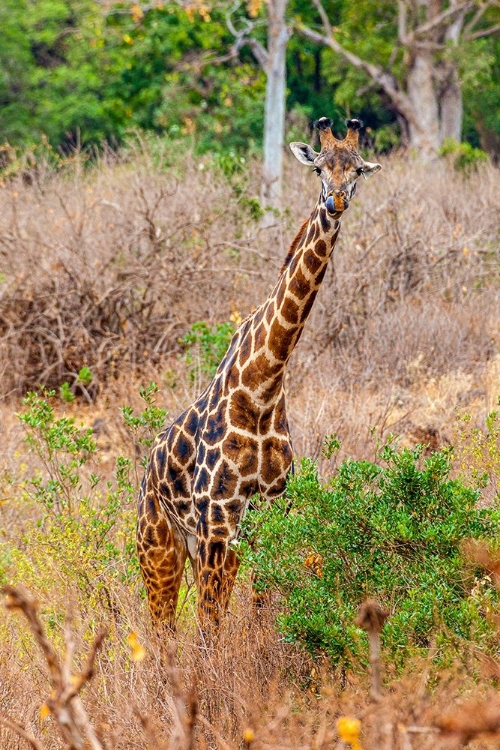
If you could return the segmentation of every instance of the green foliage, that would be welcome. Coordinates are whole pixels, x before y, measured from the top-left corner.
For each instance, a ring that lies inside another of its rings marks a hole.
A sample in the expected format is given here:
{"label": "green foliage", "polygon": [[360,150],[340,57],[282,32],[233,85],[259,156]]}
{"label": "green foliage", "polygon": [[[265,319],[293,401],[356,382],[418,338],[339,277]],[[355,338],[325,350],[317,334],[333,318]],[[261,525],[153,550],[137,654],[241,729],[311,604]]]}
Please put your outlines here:
{"label": "green foliage", "polygon": [[56,579],[71,587],[76,586],[76,593],[80,594],[83,611],[90,611],[102,596],[113,609],[111,586],[114,581],[133,583],[138,577],[138,568],[133,531],[135,523],[135,488],[131,479],[133,464],[129,458],[117,456],[113,479],[105,481],[97,474],[97,449],[92,430],[76,423],[75,419],[65,416],[57,417],[55,409],[61,403],[56,401],[54,390],[29,393],[24,401],[25,409],[19,416],[26,431],[26,441],[38,458],[40,469],[17,485],[19,500],[32,506],[32,520],[26,526],[22,546],[6,542],[0,545],[1,577],[13,582],[20,581],[29,586],[48,589]]}
{"label": "green foliage", "polygon": [[[455,461],[459,468],[463,479],[479,489],[490,485],[500,499],[500,412],[495,410],[488,414],[483,428],[472,426],[472,418],[470,414],[464,414],[459,417],[454,443],[454,451]],[[500,396],[498,400],[500,407]]]}
{"label": "green foliage", "polygon": [[448,657],[459,640],[472,638],[479,647],[489,649],[494,642],[494,628],[483,616],[497,598],[489,579],[465,571],[460,552],[461,541],[472,537],[496,541],[500,527],[500,511],[496,508],[477,508],[478,493],[457,480],[450,480],[450,450],[444,450],[424,459],[421,448],[399,450],[391,440],[380,448],[377,462],[345,460],[329,484],[322,485],[315,463],[305,458],[298,473],[289,480],[286,496],[272,506],[249,512],[244,524],[246,533],[241,543],[242,554],[255,570],[260,586],[280,591],[285,605],[278,623],[286,638],[303,644],[311,653],[325,652],[334,663],[352,664],[367,657],[365,634],[354,625],[357,608],[366,597],[375,597],[392,612],[382,634],[385,651],[400,667],[412,651],[435,645],[442,660]]}
{"label": "green foliage", "polygon": [[81,469],[96,451],[96,446],[91,429],[77,427],[73,418],[63,417],[56,419],[54,408],[50,402],[54,397],[55,391],[42,391],[41,395],[30,391],[23,402],[28,410],[18,415],[27,432],[26,441],[34,450],[46,471],[46,477],[38,476],[33,477],[30,483],[35,499],[47,509],[59,513],[67,510],[71,512],[74,500],[73,493],[82,491]]}
{"label": "green foliage", "polygon": [[[139,393],[140,397],[146,406],[139,414],[135,414],[132,406],[128,405],[121,407],[122,415],[126,426],[133,439],[134,449],[135,454],[144,453],[144,448],[149,449],[153,442],[156,435],[164,426],[167,414],[166,410],[156,406],[156,395],[159,389],[155,382],[151,381],[147,387],[141,387]],[[147,462],[147,455],[143,455],[141,462],[144,469]]]}
{"label": "green foliage", "polygon": [[[247,44],[242,46],[234,59],[230,53],[235,41],[225,21],[229,10],[234,27],[243,30],[249,12],[256,22],[251,37],[266,47],[268,9],[265,3],[235,6],[230,2],[184,5],[170,1],[142,6],[137,3],[110,2],[105,8],[96,0],[36,0],[4,0],[0,5],[1,44],[0,49],[0,142],[27,147],[46,141],[54,147],[51,161],[83,144],[124,143],[129,132],[142,131],[166,134],[171,149],[195,148],[199,152],[225,153],[228,149],[240,154],[258,149],[262,146],[266,76]],[[396,120],[368,75],[326,47],[293,33],[287,47],[287,95],[288,125],[292,139],[303,140],[312,120],[325,113],[334,119],[336,131],[342,132],[345,115],[356,112],[373,131],[375,148],[387,150],[399,141]],[[388,1],[360,0],[354,4],[345,0],[325,0],[324,6],[340,44],[353,53],[388,70],[402,88],[409,69],[403,45],[398,45],[397,4]],[[457,51],[446,48],[440,55],[458,54],[464,90],[465,138],[476,145],[500,134],[498,38],[488,36],[464,43]],[[321,21],[315,8],[304,0],[290,0],[287,7],[288,22],[301,21],[315,28]],[[490,8],[483,14],[482,27],[494,27],[498,21],[498,9]],[[0,154],[0,166],[4,166],[4,154]]]}
{"label": "green foliage", "polygon": [[477,168],[480,164],[488,159],[488,155],[480,149],[474,147],[470,144],[465,142],[459,143],[453,139],[445,139],[439,152],[441,156],[450,158],[456,171],[469,172],[473,169]]}
{"label": "green foliage", "polygon": [[207,376],[213,377],[219,364],[223,357],[235,332],[235,325],[231,322],[218,323],[212,326],[202,320],[193,324],[190,331],[183,336],[180,342],[185,348],[184,358],[190,369],[190,375],[192,382],[196,378],[198,371]]}

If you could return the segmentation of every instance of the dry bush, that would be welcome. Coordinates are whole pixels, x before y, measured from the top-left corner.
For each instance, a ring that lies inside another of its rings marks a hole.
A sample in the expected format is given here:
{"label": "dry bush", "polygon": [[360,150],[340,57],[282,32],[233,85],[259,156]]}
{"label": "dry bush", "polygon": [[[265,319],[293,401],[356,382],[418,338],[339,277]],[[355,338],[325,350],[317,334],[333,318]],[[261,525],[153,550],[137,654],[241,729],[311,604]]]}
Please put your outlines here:
{"label": "dry bush", "polygon": [[[280,226],[261,231],[250,215],[247,198],[258,194],[258,165],[252,165],[247,176],[226,177],[214,166],[189,156],[162,169],[168,151],[158,157],[143,146],[120,157],[106,157],[86,174],[77,161],[62,174],[46,174],[27,185],[19,178],[0,189],[0,252],[4,258],[0,302],[0,365],[4,393],[20,393],[39,385],[75,384],[81,366],[91,367],[94,390],[117,374],[160,368],[179,348],[178,340],[196,320],[226,321],[235,306],[243,315],[264,299],[274,282],[286,247],[314,204],[318,187],[315,177],[291,160],[286,166],[286,209]],[[406,387],[413,379],[412,363],[418,360],[421,372],[434,375],[453,369],[480,367],[498,348],[498,252],[499,172],[489,165],[468,177],[460,176],[441,162],[425,168],[396,157],[385,161],[383,172],[361,190],[345,218],[341,238],[298,355],[298,365],[315,369],[317,359],[327,352],[327,365],[345,389],[354,380],[370,385],[387,378]]]}

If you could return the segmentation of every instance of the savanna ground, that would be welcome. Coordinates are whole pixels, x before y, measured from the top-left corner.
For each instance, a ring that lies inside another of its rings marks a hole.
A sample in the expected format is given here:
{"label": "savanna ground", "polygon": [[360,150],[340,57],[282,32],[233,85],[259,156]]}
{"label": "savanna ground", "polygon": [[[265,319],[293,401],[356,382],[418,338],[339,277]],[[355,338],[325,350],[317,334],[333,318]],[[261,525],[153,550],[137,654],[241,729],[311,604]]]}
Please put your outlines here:
{"label": "savanna ground", "polygon": [[[138,389],[153,380],[160,386],[155,401],[172,418],[191,402],[206,380],[206,359],[181,342],[195,322],[236,323],[264,299],[274,284],[289,243],[315,203],[318,180],[294,162],[286,164],[285,211],[271,228],[259,224],[258,164],[169,153],[165,144],[138,142],[119,156],[109,153],[91,168],[77,155],[58,171],[43,162],[21,169],[0,188],[0,229],[1,515],[0,555],[4,582],[26,585],[38,600],[40,619],[57,650],[64,650],[65,616],[70,612],[77,644],[74,671],[78,672],[101,624],[109,630],[95,661],[95,673],[82,692],[83,703],[103,748],[186,747],[344,747],[334,726],[339,715],[361,719],[361,745],[370,748],[477,747],[497,747],[494,733],[475,739],[477,729],[500,730],[500,701],[495,687],[500,666],[467,643],[468,665],[450,663],[436,672],[432,647],[397,674],[387,663],[385,694],[377,704],[370,701],[367,669],[335,670],[320,654],[314,658],[282,637],[274,625],[281,601],[275,594],[257,618],[252,609],[248,575],[239,579],[217,648],[206,650],[199,641],[193,619],[194,593],[187,573],[174,657],[151,630],[133,546],[134,504],[151,417],[125,425],[120,406],[131,405],[136,416],[144,409]],[[315,457],[325,478],[336,468],[321,450],[325,435],[336,434],[342,443],[337,458],[373,459],[376,441],[396,432],[404,445],[425,444],[427,452],[452,443],[455,448],[454,474],[472,483],[482,471],[490,475],[480,503],[496,502],[498,469],[481,449],[473,450],[500,392],[500,273],[499,258],[500,174],[490,164],[464,175],[443,160],[424,167],[398,155],[383,159],[383,171],[361,187],[345,218],[335,255],[287,376],[289,418],[296,455]],[[60,738],[54,715],[42,707],[50,698],[47,662],[20,614],[3,613],[0,620],[1,748],[25,748],[28,742],[4,723],[14,719],[45,748],[71,747]],[[42,457],[24,440],[30,427],[19,420],[24,394],[42,385],[55,390],[55,418],[73,417],[80,436],[90,427],[98,448],[61,478],[55,445]],[[59,520],[47,476],[70,489]],[[444,736],[434,725],[440,721],[457,732]],[[127,460],[122,474],[116,469],[119,455]]]}

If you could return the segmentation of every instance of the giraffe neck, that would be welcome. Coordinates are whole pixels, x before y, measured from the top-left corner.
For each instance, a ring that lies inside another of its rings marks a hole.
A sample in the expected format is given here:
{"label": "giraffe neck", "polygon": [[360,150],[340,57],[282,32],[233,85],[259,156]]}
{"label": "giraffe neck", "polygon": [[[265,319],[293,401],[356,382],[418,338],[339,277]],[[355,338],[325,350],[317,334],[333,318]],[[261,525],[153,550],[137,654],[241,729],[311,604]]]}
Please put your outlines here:
{"label": "giraffe neck", "polygon": [[268,403],[281,397],[283,389],[283,379],[287,363],[300,337],[324,277],[330,256],[336,243],[340,227],[340,221],[329,217],[321,199],[309,219],[305,222],[291,246],[277,283],[270,296],[249,320],[240,338],[239,355],[231,364],[230,383],[239,381],[250,390],[257,401]]}

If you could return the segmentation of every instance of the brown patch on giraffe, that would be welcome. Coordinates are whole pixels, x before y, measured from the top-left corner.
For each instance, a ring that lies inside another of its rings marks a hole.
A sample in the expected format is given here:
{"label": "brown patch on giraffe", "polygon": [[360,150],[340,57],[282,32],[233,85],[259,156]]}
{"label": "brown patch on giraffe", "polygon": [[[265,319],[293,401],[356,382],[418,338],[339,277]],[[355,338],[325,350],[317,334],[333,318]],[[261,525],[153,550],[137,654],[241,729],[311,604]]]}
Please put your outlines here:
{"label": "brown patch on giraffe", "polygon": [[274,411],[274,430],[279,434],[289,435],[288,423],[286,415],[285,404],[285,397],[283,396],[278,405]]}
{"label": "brown patch on giraffe", "polygon": [[185,413],[183,424],[184,428],[189,435],[194,436],[199,422],[199,416],[197,412],[194,407]]}
{"label": "brown patch on giraffe", "polygon": [[255,332],[254,347],[254,354],[266,345],[267,332],[266,328],[262,322],[258,327]]}
{"label": "brown patch on giraffe", "polygon": [[278,292],[276,298],[276,303],[278,308],[280,308],[284,298],[286,290],[286,285],[285,283],[281,283],[279,287]]}
{"label": "brown patch on giraffe", "polygon": [[230,370],[229,375],[227,379],[227,384],[228,388],[232,390],[238,386],[240,382],[241,375],[237,364],[235,362]]}
{"label": "brown patch on giraffe", "polygon": [[289,278],[291,278],[295,272],[303,253],[301,250],[300,252],[296,253],[296,254],[292,260],[289,267]]}
{"label": "brown patch on giraffe", "polygon": [[273,420],[275,409],[274,405],[267,410],[263,412],[259,420],[259,434],[264,435],[270,431]]}
{"label": "brown patch on giraffe", "polygon": [[214,469],[221,456],[221,452],[220,447],[216,446],[217,447],[212,448],[207,451],[206,456],[205,463],[206,461],[206,466],[210,471]]}
{"label": "brown patch on giraffe", "polygon": [[305,304],[301,314],[301,322],[305,321],[308,316],[313,305],[316,297],[316,293],[313,293],[309,298]]}
{"label": "brown patch on giraffe", "polygon": [[242,385],[256,391],[264,380],[277,374],[281,369],[281,363],[271,364],[265,352],[261,352],[253,361],[249,363],[247,367],[243,372],[241,378]]}
{"label": "brown patch on giraffe", "polygon": [[226,438],[222,446],[222,451],[225,456],[237,465],[240,473],[243,477],[256,473],[258,468],[258,442],[251,438],[232,432]]}
{"label": "brown patch on giraffe", "polygon": [[257,433],[258,421],[260,413],[255,403],[248,395],[245,391],[238,389],[231,395],[229,404],[229,422],[234,427],[243,429],[249,432]]}
{"label": "brown patch on giraffe", "polygon": [[226,515],[223,508],[219,505],[216,504],[211,506],[210,520],[212,524],[220,524],[224,523],[226,519]]}
{"label": "brown patch on giraffe", "polygon": [[308,249],[305,254],[304,261],[309,269],[313,275],[319,270],[324,261],[316,255],[313,249]]}
{"label": "brown patch on giraffe", "polygon": [[295,296],[301,300],[310,292],[310,286],[308,281],[302,272],[299,267],[290,282],[289,287],[290,292]]}
{"label": "brown patch on giraffe", "polygon": [[257,493],[258,489],[257,479],[252,479],[245,481],[241,482],[239,490],[239,494],[244,497],[247,498],[251,497]]}
{"label": "brown patch on giraffe", "polygon": [[322,283],[324,277],[327,269],[327,265],[325,264],[323,268],[320,271],[315,278],[315,285],[318,286]]}
{"label": "brown patch on giraffe", "polygon": [[269,498],[274,498],[278,497],[284,493],[286,486],[286,476],[279,478],[272,486],[267,489],[266,496]]}
{"label": "brown patch on giraffe", "polygon": [[242,340],[239,352],[239,363],[242,367],[247,361],[252,353],[252,339],[249,331],[245,335]]}
{"label": "brown patch on giraffe", "polygon": [[190,460],[194,455],[195,449],[194,445],[185,435],[182,431],[180,431],[174,449],[177,459],[181,465],[185,466]]}
{"label": "brown patch on giraffe", "polygon": [[265,317],[266,321],[270,326],[276,314],[276,306],[274,300],[273,303],[269,303],[267,307]]}
{"label": "brown patch on giraffe", "polygon": [[264,440],[262,446],[261,479],[269,485],[276,481],[276,478],[284,474],[291,463],[292,459],[292,453],[288,440],[271,437]]}
{"label": "brown patch on giraffe", "polygon": [[328,251],[326,242],[323,240],[318,240],[315,245],[315,250],[316,254],[320,257],[326,257]]}
{"label": "brown patch on giraffe", "polygon": [[285,361],[289,352],[291,343],[292,335],[290,331],[282,326],[275,320],[272,325],[269,337],[269,348],[274,356],[281,362]]}
{"label": "brown patch on giraffe", "polygon": [[281,312],[286,321],[292,324],[297,324],[299,321],[299,307],[295,301],[289,297],[287,297],[284,302],[281,308]]}
{"label": "brown patch on giraffe", "polygon": [[227,399],[223,399],[214,413],[209,415],[205,429],[203,433],[203,440],[210,445],[214,445],[222,439],[226,426],[226,416]]}
{"label": "brown patch on giraffe", "polygon": [[320,220],[322,228],[325,233],[329,230],[330,226],[330,222],[328,218],[327,213],[325,208],[321,208],[320,213]]}

